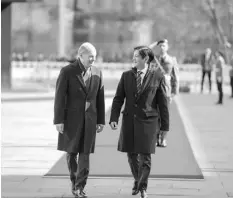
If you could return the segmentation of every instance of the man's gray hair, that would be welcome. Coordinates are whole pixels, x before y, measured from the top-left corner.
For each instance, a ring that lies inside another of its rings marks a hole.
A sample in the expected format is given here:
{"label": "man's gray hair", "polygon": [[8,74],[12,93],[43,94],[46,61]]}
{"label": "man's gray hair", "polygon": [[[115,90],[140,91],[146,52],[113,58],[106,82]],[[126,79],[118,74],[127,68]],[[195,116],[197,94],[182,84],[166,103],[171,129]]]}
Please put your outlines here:
{"label": "man's gray hair", "polygon": [[97,52],[96,53],[96,48],[90,43],[88,42],[83,43],[79,48],[78,51],[78,56],[79,56],[84,53],[88,52],[96,54]]}

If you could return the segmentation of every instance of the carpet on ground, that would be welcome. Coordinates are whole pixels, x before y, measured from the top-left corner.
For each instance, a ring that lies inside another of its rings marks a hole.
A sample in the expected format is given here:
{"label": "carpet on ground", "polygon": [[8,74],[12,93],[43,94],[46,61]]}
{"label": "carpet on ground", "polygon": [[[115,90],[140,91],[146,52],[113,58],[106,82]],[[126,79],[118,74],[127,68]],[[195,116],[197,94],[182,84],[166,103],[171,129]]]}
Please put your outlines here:
{"label": "carpet on ground", "polygon": [[[152,155],[152,165],[151,169],[150,178],[165,178],[188,179],[203,179],[202,173],[196,161],[191,148],[184,129],[183,123],[180,116],[175,103],[171,103],[171,130],[168,135],[167,140],[169,145],[165,148],[156,147],[156,153]],[[126,153],[122,153],[117,150],[117,146],[119,134],[119,129],[115,131],[111,130],[108,124],[105,127],[104,131],[97,135],[95,153],[90,155],[90,176],[95,177],[132,177],[128,163]],[[51,168],[45,176],[69,176],[66,160],[66,155],[64,154]],[[110,111],[106,115],[106,123],[110,122],[109,121]],[[121,126],[121,121],[118,125]]]}

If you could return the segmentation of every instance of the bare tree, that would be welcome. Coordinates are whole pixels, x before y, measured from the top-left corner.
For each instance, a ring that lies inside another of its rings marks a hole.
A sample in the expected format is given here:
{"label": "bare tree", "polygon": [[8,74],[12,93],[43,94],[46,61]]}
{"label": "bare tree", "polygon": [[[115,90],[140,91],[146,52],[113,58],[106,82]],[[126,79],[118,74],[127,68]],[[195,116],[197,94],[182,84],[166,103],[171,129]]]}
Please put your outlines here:
{"label": "bare tree", "polygon": [[229,21],[228,26],[230,30],[230,33],[228,37],[226,30],[224,32],[223,26],[222,28],[221,20],[218,14],[217,6],[216,5],[216,1],[212,0],[205,0],[206,3],[208,7],[208,12],[212,26],[219,42],[220,46],[224,48],[225,57],[227,62],[228,62],[228,48],[232,47],[229,41],[232,37],[232,16],[233,18],[232,11],[232,2],[229,2],[232,0],[225,0],[225,2],[221,2],[222,4],[226,3],[228,8],[228,15]]}

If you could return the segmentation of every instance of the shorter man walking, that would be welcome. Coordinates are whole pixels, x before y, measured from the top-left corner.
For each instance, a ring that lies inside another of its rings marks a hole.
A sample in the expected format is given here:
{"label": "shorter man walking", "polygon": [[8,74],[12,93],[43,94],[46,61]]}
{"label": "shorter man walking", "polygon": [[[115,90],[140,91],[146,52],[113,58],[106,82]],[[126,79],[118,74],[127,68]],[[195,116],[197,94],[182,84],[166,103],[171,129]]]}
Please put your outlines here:
{"label": "shorter man walking", "polygon": [[210,48],[207,48],[205,51],[205,52],[201,57],[202,74],[201,85],[201,93],[203,92],[204,80],[206,75],[208,76],[209,84],[209,91],[211,94],[212,88],[212,74],[211,76],[213,68],[212,52]]}
{"label": "shorter man walking", "polygon": [[123,72],[117,88],[115,96],[113,100],[110,119],[110,125],[113,130],[117,129],[118,125],[118,121],[122,107],[125,101],[124,109],[122,112],[123,116],[122,119],[122,123],[118,145],[118,150],[122,152],[126,152],[127,154],[129,165],[134,178],[134,182],[132,191],[132,195],[136,195],[140,192],[142,198],[147,198],[147,192],[148,180],[151,168],[151,154],[155,153],[155,150],[158,132],[165,133],[169,130],[169,119],[168,102],[164,75],[161,71],[147,66],[154,60],[154,55],[148,47],[139,46],[134,49],[133,61],[134,67],[127,71]]}

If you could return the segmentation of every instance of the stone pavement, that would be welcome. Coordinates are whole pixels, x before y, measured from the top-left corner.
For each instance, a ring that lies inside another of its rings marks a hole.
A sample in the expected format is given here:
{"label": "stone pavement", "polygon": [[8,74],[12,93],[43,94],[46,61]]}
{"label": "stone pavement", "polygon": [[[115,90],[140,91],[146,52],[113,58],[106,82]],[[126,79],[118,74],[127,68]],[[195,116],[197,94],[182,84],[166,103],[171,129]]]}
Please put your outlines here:
{"label": "stone pavement", "polygon": [[[233,138],[232,128],[233,108],[233,100],[226,96],[224,100],[224,105],[218,106],[214,104],[218,95],[181,94],[176,100],[191,146],[198,163],[203,172],[205,180],[182,180],[160,179],[154,179],[149,181],[148,192],[150,198],[179,197],[195,197],[218,198],[233,197],[233,146],[232,142]],[[8,144],[4,144],[5,139],[2,138],[3,145],[2,160],[2,197],[14,198],[12,197],[73,197],[70,191],[70,186],[68,178],[45,178],[43,175],[51,165],[47,165],[46,161],[40,160],[36,161],[36,157],[41,158],[42,153],[38,153],[39,156],[32,155],[30,147],[20,147],[23,143],[22,139],[18,142],[8,142]],[[89,197],[95,198],[105,198],[132,197],[130,193],[132,185],[132,179],[128,178],[89,178],[87,188]],[[43,147],[45,158],[49,152],[51,158],[57,159],[57,157],[52,144],[46,145],[38,144],[36,148],[32,147],[34,153]],[[15,156],[18,153],[28,154],[24,158]],[[9,102],[9,105],[18,105],[18,102]],[[4,159],[8,160],[8,166],[4,166]],[[4,111],[4,107],[8,102],[2,104],[2,111]],[[24,162],[24,169],[19,165]],[[33,167],[41,167],[40,169],[32,168]],[[14,137],[10,135],[9,140]],[[43,111],[39,112],[43,116]],[[16,166],[9,167],[13,164]],[[40,117],[37,118],[42,121]]]}

